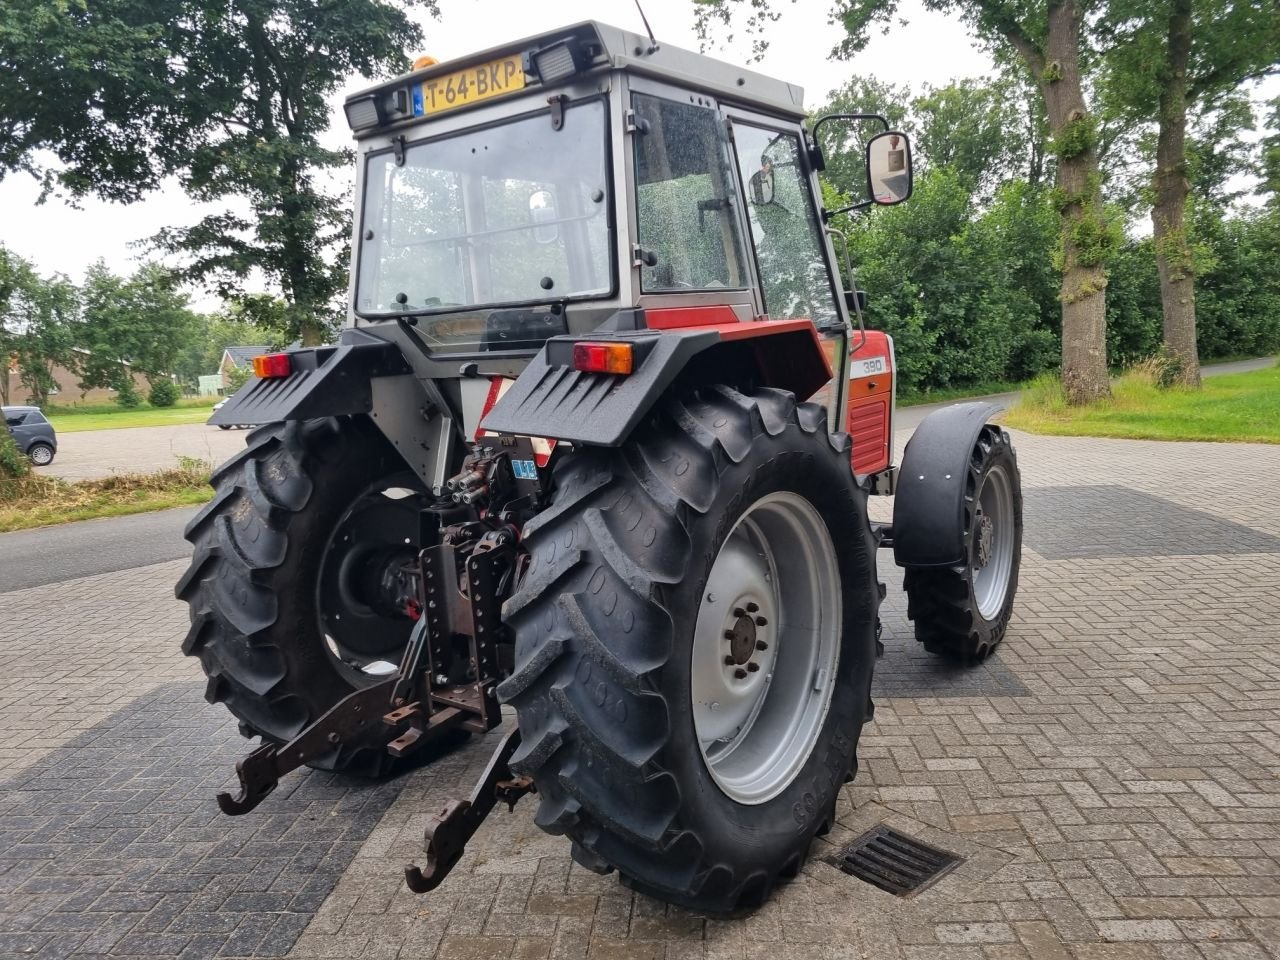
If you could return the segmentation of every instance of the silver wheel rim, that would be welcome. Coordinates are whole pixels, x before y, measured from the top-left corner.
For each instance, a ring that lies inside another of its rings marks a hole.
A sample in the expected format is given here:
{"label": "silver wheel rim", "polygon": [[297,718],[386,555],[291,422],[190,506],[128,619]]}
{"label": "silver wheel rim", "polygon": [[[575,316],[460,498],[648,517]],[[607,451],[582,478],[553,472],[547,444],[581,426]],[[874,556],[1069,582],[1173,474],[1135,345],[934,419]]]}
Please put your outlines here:
{"label": "silver wheel rim", "polygon": [[1011,479],[1003,466],[995,465],[989,469],[980,487],[974,519],[976,529],[971,552],[971,562],[974,594],[980,616],[989,621],[997,617],[1005,604],[1013,563],[1014,547],[1013,498]]}
{"label": "silver wheel rim", "polygon": [[706,582],[694,632],[691,669],[691,694],[695,732],[705,766],[722,792],[741,804],[762,804],[781,793],[798,775],[811,754],[822,729],[835,683],[842,609],[839,574],[831,536],[819,513],[805,498],[784,491],[759,499],[742,515],[720,549]]}
{"label": "silver wheel rim", "polygon": [[38,446],[32,451],[31,458],[33,463],[39,466],[48,465],[52,459],[52,453],[50,449],[44,446]]}

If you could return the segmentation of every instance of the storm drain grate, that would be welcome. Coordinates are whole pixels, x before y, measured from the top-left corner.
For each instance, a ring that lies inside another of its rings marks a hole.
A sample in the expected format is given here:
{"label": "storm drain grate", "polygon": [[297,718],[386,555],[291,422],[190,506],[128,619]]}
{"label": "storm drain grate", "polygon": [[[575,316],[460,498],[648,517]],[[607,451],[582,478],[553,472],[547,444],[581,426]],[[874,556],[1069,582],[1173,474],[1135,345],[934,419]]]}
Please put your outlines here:
{"label": "storm drain grate", "polygon": [[905,897],[924,889],[962,862],[961,857],[926,845],[913,838],[882,825],[870,830],[839,852],[830,862],[846,873],[900,897]]}

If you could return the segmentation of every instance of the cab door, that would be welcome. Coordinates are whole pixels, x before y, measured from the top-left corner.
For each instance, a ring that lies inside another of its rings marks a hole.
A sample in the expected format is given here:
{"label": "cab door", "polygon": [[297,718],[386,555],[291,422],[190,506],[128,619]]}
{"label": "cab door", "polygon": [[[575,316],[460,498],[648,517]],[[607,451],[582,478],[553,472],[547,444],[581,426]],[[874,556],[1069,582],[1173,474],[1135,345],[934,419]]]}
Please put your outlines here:
{"label": "cab door", "polygon": [[831,430],[847,430],[844,413],[847,388],[849,328],[837,291],[832,267],[831,250],[819,220],[813,173],[810,169],[800,127],[729,110],[731,138],[763,312],[768,319],[811,319],[817,330],[835,376],[813,400],[827,406]]}

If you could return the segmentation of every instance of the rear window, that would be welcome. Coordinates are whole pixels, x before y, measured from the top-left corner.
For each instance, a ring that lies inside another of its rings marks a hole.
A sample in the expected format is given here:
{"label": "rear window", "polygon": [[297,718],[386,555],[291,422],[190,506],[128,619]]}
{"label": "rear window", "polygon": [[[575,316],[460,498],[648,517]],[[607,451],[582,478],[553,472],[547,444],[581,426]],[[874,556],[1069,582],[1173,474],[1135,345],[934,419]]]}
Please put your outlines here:
{"label": "rear window", "polygon": [[41,411],[33,411],[28,413],[25,421],[28,425],[49,423]]}

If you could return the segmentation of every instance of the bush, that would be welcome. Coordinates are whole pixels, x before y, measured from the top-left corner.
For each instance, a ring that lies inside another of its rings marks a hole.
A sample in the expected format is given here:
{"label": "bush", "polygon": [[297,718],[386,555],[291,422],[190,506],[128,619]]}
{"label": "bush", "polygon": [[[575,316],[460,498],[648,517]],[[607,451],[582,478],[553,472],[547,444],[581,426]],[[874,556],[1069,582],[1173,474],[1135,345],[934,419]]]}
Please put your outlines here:
{"label": "bush", "polygon": [[0,499],[7,499],[14,484],[6,481],[17,481],[29,475],[31,471],[30,461],[19,450],[11,434],[7,429],[0,429]]}
{"label": "bush", "polygon": [[116,388],[116,402],[121,408],[132,409],[140,405],[141,398],[131,378],[121,378]]}
{"label": "bush", "polygon": [[148,399],[151,406],[158,408],[172,407],[176,404],[179,398],[178,388],[171,380],[163,379],[152,385]]}

